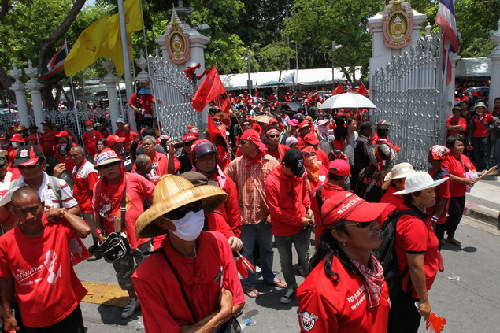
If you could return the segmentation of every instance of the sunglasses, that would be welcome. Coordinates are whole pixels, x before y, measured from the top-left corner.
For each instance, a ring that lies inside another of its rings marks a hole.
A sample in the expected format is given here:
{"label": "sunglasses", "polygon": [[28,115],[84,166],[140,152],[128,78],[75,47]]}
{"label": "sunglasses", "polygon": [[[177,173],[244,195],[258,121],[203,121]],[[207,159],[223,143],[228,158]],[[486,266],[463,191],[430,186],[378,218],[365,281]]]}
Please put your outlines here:
{"label": "sunglasses", "polygon": [[357,228],[362,229],[367,228],[371,225],[373,221],[370,221],[366,222],[354,222],[346,224],[346,226],[355,226]]}
{"label": "sunglasses", "polygon": [[277,138],[281,136],[277,134],[276,134],[272,135],[268,135],[269,138]]}
{"label": "sunglasses", "polygon": [[192,212],[198,212],[202,207],[201,203],[202,202],[198,201],[183,206],[173,210],[163,215],[166,218],[170,220],[179,220],[183,218],[187,213]]}
{"label": "sunglasses", "polygon": [[18,169],[33,169],[39,166],[40,165],[36,164],[34,165],[20,165],[19,164]]}
{"label": "sunglasses", "polygon": [[107,169],[118,165],[122,162],[115,162],[105,165],[99,167],[98,169],[102,170],[105,169]]}

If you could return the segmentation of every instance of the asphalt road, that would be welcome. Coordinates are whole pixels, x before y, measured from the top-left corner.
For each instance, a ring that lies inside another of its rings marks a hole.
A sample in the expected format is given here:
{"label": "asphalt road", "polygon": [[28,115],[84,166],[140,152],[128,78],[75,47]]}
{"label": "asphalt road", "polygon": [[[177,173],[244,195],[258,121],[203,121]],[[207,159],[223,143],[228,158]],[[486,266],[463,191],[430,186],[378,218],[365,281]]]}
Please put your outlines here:
{"label": "asphalt road", "polygon": [[[500,270],[499,266],[500,250],[500,233],[488,227],[477,227],[477,223],[469,218],[464,217],[465,224],[460,224],[456,237],[462,242],[462,250],[449,246],[444,248],[442,252],[445,260],[445,271],[439,274],[430,293],[430,302],[435,314],[446,318],[447,322],[444,332],[463,333],[475,332],[488,333],[499,332],[497,316],[500,312]],[[298,332],[297,313],[297,305],[296,300],[286,306],[279,302],[282,290],[258,284],[258,288],[263,293],[256,299],[247,299],[241,322],[248,317],[252,317],[256,323],[255,326],[246,327],[243,332],[264,332],[282,333]],[[82,303],[82,308],[85,324],[88,328],[88,332],[143,332],[140,312],[130,320],[121,320],[119,307]],[[84,262],[76,267],[77,274],[82,280],[117,284],[112,266],[101,260],[96,262]],[[279,271],[279,257],[275,250],[274,267],[275,271]],[[429,332],[422,326],[419,332]],[[298,276],[299,283],[303,280]]]}

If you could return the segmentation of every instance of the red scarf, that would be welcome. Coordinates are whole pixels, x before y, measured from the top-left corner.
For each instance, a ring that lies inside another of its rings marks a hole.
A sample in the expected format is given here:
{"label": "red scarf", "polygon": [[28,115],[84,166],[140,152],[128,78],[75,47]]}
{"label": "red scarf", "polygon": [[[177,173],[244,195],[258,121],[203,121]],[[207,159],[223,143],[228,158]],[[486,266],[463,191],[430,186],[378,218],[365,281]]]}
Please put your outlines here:
{"label": "red scarf", "polygon": [[[372,308],[378,306],[380,301],[380,296],[384,280],[383,273],[383,269],[381,265],[377,259],[372,255],[371,256],[368,266],[365,266],[356,262],[357,261],[352,261],[361,274],[365,277],[365,285],[369,308]],[[372,268],[368,267],[372,265]]]}
{"label": "red scarf", "polygon": [[261,165],[263,165],[264,161],[263,163],[262,159],[265,155],[265,153],[261,151],[259,151],[259,153],[253,158],[249,158],[251,157],[244,156],[249,162],[245,165],[245,169],[249,167],[255,163],[257,163]]}

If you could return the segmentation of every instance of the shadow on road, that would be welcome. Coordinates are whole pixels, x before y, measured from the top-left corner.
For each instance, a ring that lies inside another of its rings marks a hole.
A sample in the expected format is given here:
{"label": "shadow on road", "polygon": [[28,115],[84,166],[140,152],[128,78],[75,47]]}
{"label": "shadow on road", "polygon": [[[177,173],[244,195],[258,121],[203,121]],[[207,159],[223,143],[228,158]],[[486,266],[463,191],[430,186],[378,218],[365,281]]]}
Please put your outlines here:
{"label": "shadow on road", "polygon": [[140,311],[136,311],[130,318],[126,319],[122,319],[121,316],[122,308],[116,306],[106,305],[98,305],[97,309],[100,315],[103,324],[127,326],[131,321],[139,319],[138,315],[140,314]]}

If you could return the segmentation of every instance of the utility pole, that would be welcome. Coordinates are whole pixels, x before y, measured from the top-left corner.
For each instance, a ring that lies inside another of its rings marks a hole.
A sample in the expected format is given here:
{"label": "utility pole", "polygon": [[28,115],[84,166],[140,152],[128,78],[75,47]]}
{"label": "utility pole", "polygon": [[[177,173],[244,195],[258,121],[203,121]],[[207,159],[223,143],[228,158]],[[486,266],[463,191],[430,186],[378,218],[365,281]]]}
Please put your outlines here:
{"label": "utility pole", "polygon": [[336,45],[336,42],[334,41],[331,42],[332,60],[332,92],[335,88],[334,71],[334,51],[342,47],[342,45]]}

